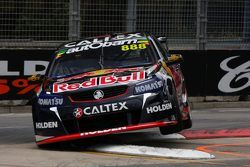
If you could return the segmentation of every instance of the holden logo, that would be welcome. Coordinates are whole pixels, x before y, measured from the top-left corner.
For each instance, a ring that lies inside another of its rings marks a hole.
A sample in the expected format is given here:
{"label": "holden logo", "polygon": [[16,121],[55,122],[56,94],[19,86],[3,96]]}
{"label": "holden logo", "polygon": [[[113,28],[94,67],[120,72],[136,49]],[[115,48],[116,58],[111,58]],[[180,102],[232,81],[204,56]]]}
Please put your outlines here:
{"label": "holden logo", "polygon": [[75,108],[73,114],[76,118],[81,118],[83,114],[83,110],[80,108]]}
{"label": "holden logo", "polygon": [[101,90],[96,90],[93,94],[93,95],[96,100],[101,99],[104,97],[104,92]]}

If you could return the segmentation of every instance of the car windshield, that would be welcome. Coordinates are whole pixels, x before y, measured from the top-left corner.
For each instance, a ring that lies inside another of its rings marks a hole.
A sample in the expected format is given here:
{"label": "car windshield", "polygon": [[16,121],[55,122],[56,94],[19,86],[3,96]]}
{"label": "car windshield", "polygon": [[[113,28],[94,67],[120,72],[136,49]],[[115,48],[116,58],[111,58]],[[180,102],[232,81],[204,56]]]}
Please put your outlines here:
{"label": "car windshield", "polygon": [[112,41],[100,44],[100,43],[93,44],[86,46],[86,45],[73,48],[65,48],[57,52],[54,62],[51,69],[49,73],[49,77],[61,77],[69,75],[73,75],[86,72],[103,69],[118,68],[135,67],[142,66],[146,66],[154,64],[156,60],[154,56],[151,42],[146,38],[141,39],[137,39],[122,41],[124,42],[118,41]]}

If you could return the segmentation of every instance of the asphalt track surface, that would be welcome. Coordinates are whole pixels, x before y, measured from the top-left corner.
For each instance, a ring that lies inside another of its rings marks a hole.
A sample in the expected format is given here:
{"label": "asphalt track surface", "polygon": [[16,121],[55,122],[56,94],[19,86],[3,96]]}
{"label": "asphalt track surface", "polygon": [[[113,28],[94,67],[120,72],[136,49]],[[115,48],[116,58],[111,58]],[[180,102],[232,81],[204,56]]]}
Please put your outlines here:
{"label": "asphalt track surface", "polygon": [[[89,167],[104,166],[144,166],[149,167],[154,166],[161,167],[165,166],[182,167],[209,167],[211,166],[250,167],[250,108],[244,108],[238,109],[226,108],[224,109],[216,109],[196,110],[192,111],[194,123],[192,130],[182,132],[183,135],[189,134],[189,139],[173,139],[153,138],[150,136],[158,135],[159,133],[157,128],[140,131],[100,137],[93,139],[84,140],[78,143],[78,147],[69,146],[61,148],[41,149],[37,148],[34,142],[34,135],[30,113],[16,114],[0,114],[0,167],[29,167],[34,166],[38,167],[42,166],[65,167],[71,167],[85,166]],[[216,156],[214,159],[187,160],[183,159],[165,158],[142,156],[136,156],[89,151],[87,147],[100,144],[123,144],[167,148],[194,149],[208,152]],[[215,138],[210,136],[204,137],[207,139],[193,139],[192,134],[197,136],[197,131],[199,134],[199,138],[208,134],[216,134]],[[235,132],[234,136],[227,135],[227,138],[217,138],[226,131],[229,134]],[[240,137],[241,132],[245,133],[246,137]]]}

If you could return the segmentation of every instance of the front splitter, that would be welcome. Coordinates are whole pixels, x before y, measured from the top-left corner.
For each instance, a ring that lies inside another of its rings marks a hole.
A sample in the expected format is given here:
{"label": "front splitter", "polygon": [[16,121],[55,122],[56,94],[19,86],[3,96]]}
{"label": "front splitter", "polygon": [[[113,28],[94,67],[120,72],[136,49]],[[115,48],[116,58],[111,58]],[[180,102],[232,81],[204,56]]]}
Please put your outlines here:
{"label": "front splitter", "polygon": [[[161,122],[157,122],[143,123],[143,124],[127,126],[109,129],[94,131],[79,133],[66,135],[55,137],[51,136],[51,138],[48,138],[41,141],[37,142],[37,145],[41,145],[55,143],[59,142],[70,141],[80,139],[88,138],[106,135],[130,131],[145,129],[164,126],[173,125],[177,124],[177,121]],[[46,137],[45,135],[44,137]]]}

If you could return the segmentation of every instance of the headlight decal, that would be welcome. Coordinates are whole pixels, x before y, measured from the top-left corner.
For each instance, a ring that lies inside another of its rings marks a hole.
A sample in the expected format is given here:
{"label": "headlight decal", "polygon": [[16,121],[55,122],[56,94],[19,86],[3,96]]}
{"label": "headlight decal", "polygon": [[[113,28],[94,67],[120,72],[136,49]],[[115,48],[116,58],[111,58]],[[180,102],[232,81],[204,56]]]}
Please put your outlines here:
{"label": "headlight decal", "polygon": [[163,86],[163,81],[161,80],[157,80],[153,79],[153,80],[136,85],[134,90],[134,94],[141,94],[151,92],[155,92],[160,90]]}
{"label": "headlight decal", "polygon": [[59,115],[57,107],[50,107],[50,111],[53,111],[56,115],[60,121],[62,121],[60,115]]}

